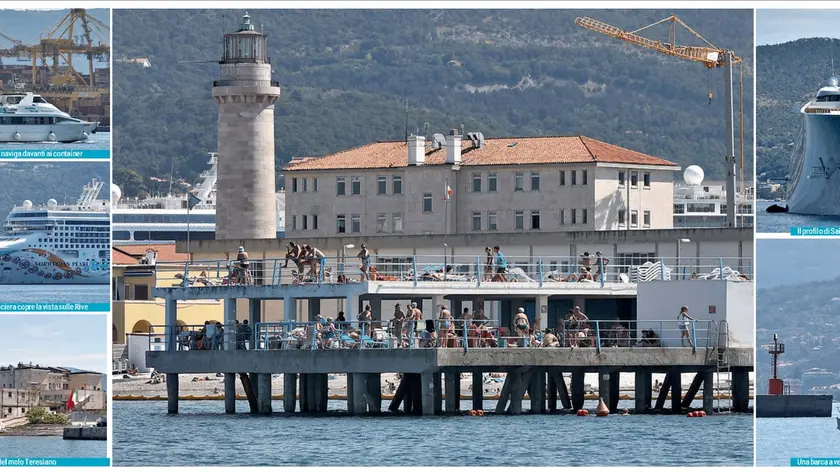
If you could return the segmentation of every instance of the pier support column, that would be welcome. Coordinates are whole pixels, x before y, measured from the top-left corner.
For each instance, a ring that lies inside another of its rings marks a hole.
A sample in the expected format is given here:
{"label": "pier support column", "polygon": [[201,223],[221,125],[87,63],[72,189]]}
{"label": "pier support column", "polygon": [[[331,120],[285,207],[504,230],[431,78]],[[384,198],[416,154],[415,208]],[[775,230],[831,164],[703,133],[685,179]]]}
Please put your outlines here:
{"label": "pier support column", "polygon": [[353,415],[363,415],[367,413],[367,406],[366,391],[367,389],[366,374],[347,374],[353,376]]}
{"label": "pier support column", "polygon": [[168,406],[168,414],[177,414],[179,406],[179,375],[175,373],[167,373],[166,375]]}
{"label": "pier support column", "polygon": [[572,404],[570,398],[569,392],[566,384],[564,375],[560,370],[556,370],[555,382],[556,382],[558,389],[558,394],[560,398],[563,409],[572,409]]}
{"label": "pier support column", "polygon": [[[258,410],[260,414],[268,414],[272,413],[272,374],[266,373],[260,373],[257,378],[258,388],[257,387]],[[294,391],[296,386],[295,375],[296,374],[285,374],[284,385],[284,408],[288,412],[294,412],[295,393]],[[292,384],[291,403],[291,411],[285,408],[288,389],[286,382],[289,375],[292,375],[291,386]]]}
{"label": "pier support column", "polygon": [[[405,374],[398,380],[400,380],[392,400],[388,408],[390,411],[394,412],[398,411],[401,403],[405,403],[407,405],[410,401],[409,393],[410,394],[409,382]],[[405,408],[405,412],[411,409],[409,408]]]}
{"label": "pier support column", "polygon": [[443,374],[441,371],[433,372],[433,383],[434,415],[439,415],[443,413],[443,389],[444,391],[443,382]]}
{"label": "pier support column", "polygon": [[427,315],[424,314],[424,319],[437,319],[440,311],[440,307],[444,306],[449,310],[449,304],[443,295],[434,295],[432,299],[433,303],[433,307],[431,313]]}
{"label": "pier support column", "polygon": [[284,315],[283,320],[287,322],[292,322],[296,321],[296,299],[288,296],[286,296],[283,303]]}
{"label": "pier support column", "polygon": [[710,371],[702,372],[703,376],[703,410],[708,414],[713,414],[714,410],[714,372]]}
{"label": "pier support column", "polygon": [[318,412],[317,408],[318,404],[318,393],[320,381],[320,374],[307,374],[307,386],[306,397],[308,412],[310,413],[314,413]]}
{"label": "pier support column", "polygon": [[[248,321],[252,331],[251,338],[246,342],[247,349],[254,350],[259,346],[259,339],[258,324],[261,323],[262,316],[262,300],[256,299],[249,299],[249,316]],[[267,349],[267,346],[263,347]]]}
{"label": "pier support column", "polygon": [[732,389],[732,394],[731,403],[733,412],[744,412],[748,411],[749,405],[749,379],[747,370],[740,369],[736,370],[733,370],[731,375]]}
{"label": "pier support column", "polygon": [[553,413],[557,412],[558,389],[557,381],[555,377],[556,375],[555,368],[549,368],[547,377],[547,408],[548,412]]}
{"label": "pier support column", "polygon": [[235,406],[236,398],[236,374],[230,373],[224,373],[224,387],[225,409],[225,413],[232,414],[236,412]]}
{"label": "pier support column", "polygon": [[644,370],[637,370],[635,373],[635,414],[646,414],[650,408],[652,397],[652,391],[651,372]]}
{"label": "pier support column", "polygon": [[453,413],[459,411],[460,401],[460,374],[454,370],[447,370],[445,373],[445,411],[448,413]]}
{"label": "pier support column", "polygon": [[[293,413],[296,407],[297,385],[297,374],[293,373],[283,373],[283,385],[284,411],[288,413]],[[269,377],[269,386],[270,384],[270,375]]]}
{"label": "pier support column", "polygon": [[328,374],[318,373],[320,374],[312,374],[315,378],[314,401],[314,408],[317,413],[326,413],[328,406]]}
{"label": "pier support column", "polygon": [[229,298],[224,300],[224,319],[223,323],[224,327],[223,340],[223,344],[222,349],[232,351],[236,349],[236,325],[235,327],[237,312],[235,298]]}
{"label": "pier support column", "polygon": [[321,314],[321,299],[317,298],[308,298],[307,301],[308,317],[307,321],[315,321],[315,316]]}
{"label": "pier support column", "polygon": [[609,388],[609,392],[610,402],[607,404],[611,412],[618,412],[618,404],[620,397],[620,377],[621,373],[619,371],[615,371],[610,373]]}
{"label": "pier support column", "polygon": [[453,318],[457,319],[461,319],[463,316],[463,302],[460,298],[456,300],[451,300],[451,307],[452,307],[451,311]]}
{"label": "pier support column", "polygon": [[435,410],[434,405],[434,374],[430,372],[428,373],[420,373],[420,393],[422,409],[422,415],[433,415]]}
{"label": "pier support column", "polygon": [[377,413],[381,412],[382,397],[381,382],[381,374],[377,373],[370,374],[367,374],[367,390],[369,397],[368,407],[370,412]]}
{"label": "pier support column", "polygon": [[345,300],[345,318],[347,321],[348,326],[353,326],[358,324],[357,317],[358,319],[358,306],[360,301],[359,296],[348,296]]}
{"label": "pier support column", "polygon": [[682,398],[681,391],[681,371],[677,370],[674,374],[671,386],[671,407],[673,413],[681,413],[681,402]]}
{"label": "pier support column", "polygon": [[[177,350],[178,342],[177,338],[178,334],[177,325],[177,299],[166,299],[165,304],[165,325],[166,340],[165,344],[167,352],[174,352]],[[176,413],[177,411],[177,405],[176,407]]]}
{"label": "pier support column", "polygon": [[583,407],[585,396],[584,388],[585,372],[582,370],[577,369],[572,371],[571,384],[572,393],[571,391],[572,408],[577,411]]}
{"label": "pier support column", "polygon": [[383,326],[384,328],[384,323],[381,321],[386,318],[382,312],[382,299],[380,298],[370,299],[369,303],[371,307],[373,326]]}
{"label": "pier support column", "polygon": [[536,330],[544,331],[548,326],[548,296],[541,295],[536,298],[536,308],[535,321],[537,321],[533,327]]}
{"label": "pier support column", "polygon": [[704,372],[698,372],[693,379],[687,392],[682,400],[681,405],[682,408],[690,408],[691,404],[694,400],[704,379]]}
{"label": "pier support column", "polygon": [[546,381],[546,370],[542,368],[537,368],[531,377],[530,390],[530,399],[531,411],[532,413],[541,414],[545,413]]}
{"label": "pier support column", "polygon": [[534,373],[534,369],[526,369],[518,372],[515,375],[511,380],[510,406],[508,410],[509,414],[517,415],[522,413],[524,396],[530,385],[531,379]]}
{"label": "pier support column", "polygon": [[478,370],[474,370],[472,373],[472,409],[477,410],[483,410],[483,375],[482,371]]}

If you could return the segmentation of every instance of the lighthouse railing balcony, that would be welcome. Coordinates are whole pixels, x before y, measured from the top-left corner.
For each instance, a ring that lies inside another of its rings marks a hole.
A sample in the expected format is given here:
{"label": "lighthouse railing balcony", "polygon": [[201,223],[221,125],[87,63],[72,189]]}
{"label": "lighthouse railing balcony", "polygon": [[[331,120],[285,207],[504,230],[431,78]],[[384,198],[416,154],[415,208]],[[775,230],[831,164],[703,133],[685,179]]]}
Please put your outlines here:
{"label": "lighthouse railing balcony", "polygon": [[253,80],[231,79],[221,79],[213,81],[213,87],[220,87],[231,86],[242,87],[280,87],[279,81],[267,80]]}
{"label": "lighthouse railing balcony", "polygon": [[328,257],[318,261],[283,259],[250,260],[247,270],[235,260],[189,261],[183,264],[159,266],[156,272],[156,287],[202,287],[224,285],[259,285],[334,284],[375,282],[396,287],[411,287],[443,285],[453,287],[519,287],[594,288],[630,286],[651,281],[708,280],[748,281],[753,279],[754,269],[752,258],[726,257],[655,257],[651,255],[642,257],[588,258],[561,256],[530,256],[505,258],[504,263],[493,261],[488,263],[486,256],[414,256],[377,254],[371,257],[371,265],[366,268],[354,257]]}

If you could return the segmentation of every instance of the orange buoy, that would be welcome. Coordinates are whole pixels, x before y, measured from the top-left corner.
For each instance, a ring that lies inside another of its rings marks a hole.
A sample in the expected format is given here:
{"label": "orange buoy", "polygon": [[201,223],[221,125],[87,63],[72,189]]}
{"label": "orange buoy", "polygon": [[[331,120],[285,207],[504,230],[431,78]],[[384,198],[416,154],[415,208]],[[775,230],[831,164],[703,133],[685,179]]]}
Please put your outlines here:
{"label": "orange buoy", "polygon": [[599,398],[599,402],[595,412],[597,416],[601,417],[608,416],[609,414],[609,410],[602,398]]}
{"label": "orange buoy", "polygon": [[687,417],[696,417],[696,412],[693,411],[686,414]]}
{"label": "orange buoy", "polygon": [[477,416],[484,416],[484,411],[482,410],[478,410],[475,412],[479,415]]}
{"label": "orange buoy", "polygon": [[698,410],[700,411],[697,411],[697,416],[702,417],[703,417],[707,416],[706,412],[702,410]]}
{"label": "orange buoy", "polygon": [[584,409],[579,409],[581,410],[577,410],[576,415],[579,416],[589,416],[589,411]]}
{"label": "orange buoy", "polygon": [[477,416],[477,411],[475,410],[470,410],[469,414],[472,416]]}

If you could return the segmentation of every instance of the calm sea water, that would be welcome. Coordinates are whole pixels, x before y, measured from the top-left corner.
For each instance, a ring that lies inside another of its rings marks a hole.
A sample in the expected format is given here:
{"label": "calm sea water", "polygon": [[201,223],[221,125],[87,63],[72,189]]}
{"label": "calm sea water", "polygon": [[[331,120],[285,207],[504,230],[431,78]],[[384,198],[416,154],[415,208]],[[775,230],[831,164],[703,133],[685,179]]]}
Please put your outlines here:
{"label": "calm sea water", "polygon": [[[756,463],[760,466],[789,466],[791,457],[836,458],[840,458],[840,432],[837,428],[837,420],[833,418],[757,418],[756,423]],[[840,405],[835,402],[833,412]]]}
{"label": "calm sea water", "polygon": [[0,149],[19,149],[23,150],[44,149],[84,149],[97,150],[110,149],[111,139],[111,132],[97,132],[89,136],[86,141],[74,143],[51,143],[47,142],[39,143],[0,143]]}
{"label": "calm sea water", "polygon": [[834,216],[824,216],[804,215],[784,213],[767,213],[766,210],[769,206],[775,203],[784,206],[786,202],[757,202],[756,209],[756,232],[761,233],[784,233],[789,234],[791,226],[840,226],[840,217]]}
{"label": "calm sea water", "polygon": [[[115,466],[195,466],[200,455],[201,465],[280,466],[500,466],[688,466],[695,465],[718,466],[730,465],[753,466],[753,419],[751,415],[727,415],[692,418],[682,416],[612,415],[606,418],[551,415],[412,417],[405,416],[359,417],[340,416],[314,417],[253,416],[247,413],[224,415],[224,402],[214,401],[181,402],[179,415],[167,415],[165,402],[116,402],[113,407],[113,462]],[[346,402],[331,401],[329,407],[337,411],[346,407]],[[247,402],[239,401],[237,411],[247,412]],[[282,402],[274,401],[274,411],[282,411]],[[488,410],[495,407],[495,401],[484,404]],[[462,402],[462,409],[470,409],[471,402]],[[622,402],[621,407],[632,407],[632,402]],[[595,408],[596,402],[587,402],[587,408]]]}
{"label": "calm sea water", "polygon": [[110,290],[109,285],[0,285],[0,302],[15,303],[73,303],[77,302],[84,303],[108,303],[110,299]]}
{"label": "calm sea water", "polygon": [[107,456],[107,441],[79,441],[65,440],[60,437],[0,437],[0,457],[53,458],[91,458]]}

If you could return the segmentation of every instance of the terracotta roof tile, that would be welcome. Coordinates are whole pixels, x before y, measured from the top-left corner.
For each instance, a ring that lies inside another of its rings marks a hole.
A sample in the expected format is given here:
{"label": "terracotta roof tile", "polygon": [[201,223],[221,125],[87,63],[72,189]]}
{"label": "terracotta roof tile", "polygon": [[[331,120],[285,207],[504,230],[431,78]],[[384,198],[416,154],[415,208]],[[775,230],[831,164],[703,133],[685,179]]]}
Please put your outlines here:
{"label": "terracotta roof tile", "polygon": [[[566,137],[523,137],[486,139],[484,148],[479,149],[473,148],[469,139],[462,139],[462,166],[551,164],[599,162],[643,165],[676,166],[676,163],[582,136],[568,136]],[[365,145],[319,158],[296,158],[284,169],[288,171],[323,170],[338,169],[364,169],[406,167],[408,163],[407,143],[400,141],[388,141]],[[425,165],[445,165],[445,149],[435,150],[427,145]]]}
{"label": "terracotta roof tile", "polygon": [[[157,262],[183,262],[188,260],[188,255],[185,253],[177,253],[175,244],[152,244],[148,245],[136,244],[128,245],[115,246],[114,250],[137,259],[145,255],[147,250],[150,249],[157,251]],[[136,260],[132,263],[137,264]]]}
{"label": "terracotta roof tile", "polygon": [[113,265],[118,266],[122,266],[135,265],[139,262],[137,259],[129,255],[122,252],[116,248],[112,248],[112,252],[111,261]]}

